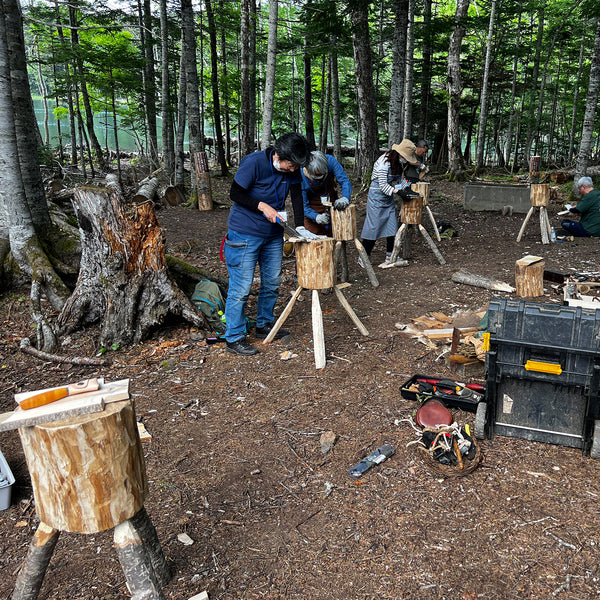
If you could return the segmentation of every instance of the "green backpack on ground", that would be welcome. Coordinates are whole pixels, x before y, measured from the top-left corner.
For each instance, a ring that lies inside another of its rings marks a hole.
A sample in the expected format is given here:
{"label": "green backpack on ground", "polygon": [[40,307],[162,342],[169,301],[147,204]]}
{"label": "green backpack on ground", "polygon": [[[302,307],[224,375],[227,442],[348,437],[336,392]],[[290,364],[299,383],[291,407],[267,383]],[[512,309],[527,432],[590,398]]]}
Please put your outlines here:
{"label": "green backpack on ground", "polygon": [[220,286],[216,283],[209,280],[203,279],[196,284],[191,300],[194,305],[202,312],[207,322],[216,334],[224,334],[226,329],[224,312],[225,310],[225,300]]}

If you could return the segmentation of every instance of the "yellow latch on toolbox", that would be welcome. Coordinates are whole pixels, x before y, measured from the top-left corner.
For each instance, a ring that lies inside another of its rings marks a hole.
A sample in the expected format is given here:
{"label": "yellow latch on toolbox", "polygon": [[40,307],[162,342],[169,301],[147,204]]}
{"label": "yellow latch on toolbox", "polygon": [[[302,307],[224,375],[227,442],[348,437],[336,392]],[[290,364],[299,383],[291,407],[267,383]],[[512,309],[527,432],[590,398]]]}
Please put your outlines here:
{"label": "yellow latch on toolbox", "polygon": [[482,335],[483,341],[482,350],[486,352],[488,352],[490,348],[490,332],[487,332]]}
{"label": "yellow latch on toolbox", "polygon": [[528,360],[525,365],[525,369],[529,371],[535,371],[545,373],[557,374],[558,375],[562,373],[562,368],[560,364],[554,363],[547,363],[545,362]]}

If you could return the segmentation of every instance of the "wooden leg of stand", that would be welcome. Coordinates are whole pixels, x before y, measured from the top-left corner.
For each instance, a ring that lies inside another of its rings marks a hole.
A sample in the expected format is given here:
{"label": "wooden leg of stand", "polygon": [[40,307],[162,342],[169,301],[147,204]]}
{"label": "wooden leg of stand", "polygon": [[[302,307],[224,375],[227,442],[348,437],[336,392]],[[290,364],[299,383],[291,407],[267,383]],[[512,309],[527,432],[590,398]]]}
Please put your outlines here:
{"label": "wooden leg of stand", "polygon": [[542,206],[540,208],[540,224],[542,243],[545,244],[549,244],[550,242],[551,227],[547,213],[546,207]]}
{"label": "wooden leg of stand", "polygon": [[403,223],[401,225],[396,233],[395,238],[392,254],[390,259],[390,263],[396,262],[400,252],[404,235],[407,228],[407,225]]}
{"label": "wooden leg of stand", "polygon": [[530,209],[527,214],[517,237],[517,242],[520,242],[525,230],[525,228],[534,211],[534,207],[532,206],[531,205]]}
{"label": "wooden leg of stand", "polygon": [[276,334],[283,324],[289,315],[295,302],[300,294],[303,288],[299,287],[294,293],[291,298],[284,310],[274,325],[267,337],[263,340],[263,344],[270,343],[274,338]]}
{"label": "wooden leg of stand", "polygon": [[321,307],[317,290],[312,290],[312,325],[313,331],[314,353],[316,369],[323,369],[326,365],[325,345]]}
{"label": "wooden leg of stand", "polygon": [[156,530],[145,508],[144,506],[138,513],[131,518],[131,522],[136,530],[149,554],[152,566],[156,576],[161,586],[167,585],[171,578],[171,573],[160,544]]}
{"label": "wooden leg of stand", "polygon": [[434,242],[422,224],[419,224],[418,227],[421,234],[427,243],[441,265],[445,265],[446,261],[436,246]]}
{"label": "wooden leg of stand", "polygon": [[153,569],[148,551],[130,520],[127,520],[114,528],[114,543],[122,569],[125,575],[126,581],[133,600],[165,600],[165,599]]}
{"label": "wooden leg of stand", "polygon": [[370,336],[369,332],[359,319],[355,312],[350,305],[337,286],[334,286],[334,290],[339,302],[346,311],[363,336]]}
{"label": "wooden leg of stand", "polygon": [[362,244],[356,237],[354,241],[359,254],[359,255],[363,262],[364,267],[367,273],[369,280],[373,287],[378,287],[379,283],[372,266],[369,258]]}
{"label": "wooden leg of stand", "polygon": [[347,252],[347,242],[342,240],[341,263],[341,282],[347,282],[349,277],[348,261]]}
{"label": "wooden leg of stand", "polygon": [[12,596],[12,600],[34,600],[37,598],[42,585],[46,570],[61,532],[41,522],[37,529],[31,542],[28,551],[27,556],[17,578]]}
{"label": "wooden leg of stand", "polygon": [[437,241],[441,241],[441,237],[433,214],[428,204],[426,207],[425,207],[427,211],[434,230]]}

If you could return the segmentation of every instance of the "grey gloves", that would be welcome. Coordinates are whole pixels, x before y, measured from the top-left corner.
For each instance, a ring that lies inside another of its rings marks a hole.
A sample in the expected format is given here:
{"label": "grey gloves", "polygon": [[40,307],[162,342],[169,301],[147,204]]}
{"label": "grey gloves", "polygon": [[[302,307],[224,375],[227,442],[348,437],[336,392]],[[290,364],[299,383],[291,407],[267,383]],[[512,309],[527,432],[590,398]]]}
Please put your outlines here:
{"label": "grey gloves", "polygon": [[333,208],[336,210],[342,211],[346,209],[348,206],[350,202],[348,198],[346,197],[341,197],[334,201]]}
{"label": "grey gloves", "polygon": [[315,220],[317,224],[325,225],[329,224],[330,220],[330,217],[328,212],[323,212],[325,213],[318,214]]}

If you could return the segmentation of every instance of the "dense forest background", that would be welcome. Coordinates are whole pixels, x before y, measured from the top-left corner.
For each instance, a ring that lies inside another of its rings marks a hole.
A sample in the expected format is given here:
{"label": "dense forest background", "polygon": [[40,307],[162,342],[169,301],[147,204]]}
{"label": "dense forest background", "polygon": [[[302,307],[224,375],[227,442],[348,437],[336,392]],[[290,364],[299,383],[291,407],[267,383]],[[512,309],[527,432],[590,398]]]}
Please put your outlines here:
{"label": "dense forest background", "polygon": [[[119,152],[119,130],[131,130],[138,152],[164,164],[176,184],[183,184],[183,152],[206,150],[224,174],[244,154],[270,144],[275,137],[289,130],[301,131],[321,150],[354,156],[358,175],[365,176],[379,152],[406,137],[429,139],[434,152],[432,161],[459,177],[468,167],[501,166],[514,172],[527,167],[530,155],[540,155],[546,168],[577,166],[578,173],[597,160],[600,142],[597,114],[600,45],[599,4],[558,0],[468,0],[290,1],[167,0],[120,2],[23,2],[25,43],[31,92],[43,102],[40,144],[60,162],[98,162],[102,165],[111,158],[110,148]],[[57,120],[56,138],[51,139],[48,122]],[[8,9],[17,0],[3,0]]]}

